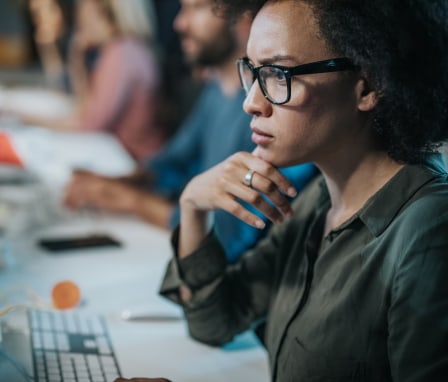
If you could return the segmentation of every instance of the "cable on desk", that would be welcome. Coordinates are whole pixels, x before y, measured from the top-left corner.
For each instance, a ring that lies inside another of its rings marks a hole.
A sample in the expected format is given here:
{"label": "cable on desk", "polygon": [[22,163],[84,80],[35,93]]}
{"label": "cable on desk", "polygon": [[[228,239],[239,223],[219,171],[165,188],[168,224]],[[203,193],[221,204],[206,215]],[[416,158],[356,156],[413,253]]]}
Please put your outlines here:
{"label": "cable on desk", "polygon": [[32,303],[28,304],[17,304],[9,305],[1,309],[0,310],[0,318],[4,316],[14,310],[20,309],[37,308],[44,308],[48,309],[48,307],[40,304],[35,304],[37,303],[31,304]]}
{"label": "cable on desk", "polygon": [[19,290],[19,291],[23,290],[28,296],[28,298],[32,301],[24,303],[10,304],[0,309],[0,318],[12,311],[18,309],[36,308],[40,308],[51,309],[52,307],[50,302],[45,300],[34,292],[31,288],[16,287],[16,288],[12,288],[4,293],[0,295],[0,299],[7,303],[8,298],[7,293],[15,290]]}

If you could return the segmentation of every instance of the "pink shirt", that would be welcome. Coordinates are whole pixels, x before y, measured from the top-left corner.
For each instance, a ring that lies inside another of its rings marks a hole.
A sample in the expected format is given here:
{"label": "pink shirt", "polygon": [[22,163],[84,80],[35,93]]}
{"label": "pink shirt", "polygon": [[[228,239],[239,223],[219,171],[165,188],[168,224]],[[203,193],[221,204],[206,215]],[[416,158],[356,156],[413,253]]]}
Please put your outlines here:
{"label": "pink shirt", "polygon": [[143,43],[128,38],[124,38],[113,42],[103,48],[92,75],[91,90],[91,99],[82,119],[81,129],[88,131],[108,131],[116,135],[132,156],[138,160],[151,156],[161,147],[165,140],[165,133],[163,127],[157,121],[158,98],[158,91],[160,83],[160,73],[155,57]]}

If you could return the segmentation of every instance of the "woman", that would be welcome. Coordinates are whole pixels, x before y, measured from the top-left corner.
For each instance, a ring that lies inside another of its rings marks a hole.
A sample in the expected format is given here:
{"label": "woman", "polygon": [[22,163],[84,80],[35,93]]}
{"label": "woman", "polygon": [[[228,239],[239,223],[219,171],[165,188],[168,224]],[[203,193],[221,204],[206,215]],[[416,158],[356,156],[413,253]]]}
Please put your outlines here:
{"label": "woman", "polygon": [[[445,381],[448,371],[448,184],[444,161],[434,148],[448,136],[446,97],[448,86],[446,44],[448,36],[448,5],[446,1],[406,0],[270,0],[266,1],[231,2],[235,8],[249,8],[256,12],[247,48],[247,57],[238,62],[242,83],[247,92],[244,109],[253,116],[251,127],[256,148],[253,153],[239,153],[192,180],[181,196],[181,225],[173,240],[177,259],[171,262],[161,292],[183,305],[191,334],[196,339],[214,345],[222,344],[257,321],[266,318],[265,340],[274,381],[404,381],[408,382]],[[261,226],[260,220],[240,205],[239,199],[251,203],[278,224],[256,248],[246,253],[235,266],[227,267],[220,244],[207,229],[206,218],[209,211],[220,208],[231,212],[251,225]],[[275,168],[313,161],[323,175],[302,192],[291,208],[285,196],[295,192]],[[272,203],[267,203],[260,193],[266,194]]]}
{"label": "woman", "polygon": [[[149,20],[150,11],[147,7],[150,3],[140,0],[121,1],[117,0],[78,0],[77,7],[75,31],[69,54],[69,63],[72,87],[76,96],[76,109],[73,114],[63,118],[58,118],[21,114],[23,122],[63,130],[94,131],[107,131],[116,135],[136,159],[142,159],[153,154],[160,149],[166,137],[158,116],[160,81],[160,69],[151,43],[154,20]],[[90,69],[91,63],[90,52],[97,52],[94,66]]]}
{"label": "woman", "polygon": [[65,91],[70,91],[69,78],[66,68],[66,63],[70,36],[73,26],[72,17],[74,6],[72,3],[66,0],[29,0],[29,9],[34,28],[34,39],[42,66],[48,85],[56,90]]}

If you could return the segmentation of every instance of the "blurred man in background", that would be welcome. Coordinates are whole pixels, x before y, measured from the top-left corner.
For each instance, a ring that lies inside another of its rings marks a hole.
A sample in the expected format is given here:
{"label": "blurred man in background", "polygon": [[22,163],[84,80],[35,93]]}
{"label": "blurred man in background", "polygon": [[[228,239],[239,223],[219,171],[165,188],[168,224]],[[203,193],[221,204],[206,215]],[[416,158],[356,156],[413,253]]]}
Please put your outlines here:
{"label": "blurred man in background", "polygon": [[[240,151],[252,151],[256,145],[251,141],[250,118],[241,108],[245,95],[241,88],[235,62],[239,57],[244,56],[252,18],[246,14],[240,16],[235,20],[230,21],[214,13],[212,0],[182,0],[180,10],[174,22],[174,26],[180,36],[182,49],[186,60],[206,82],[203,90],[191,113],[162,152],[151,159],[135,173],[125,178],[110,178],[87,172],[76,172],[67,189],[65,200],[66,205],[72,208],[90,207],[117,212],[136,215],[151,223],[167,229],[172,228],[178,223],[178,199],[184,187],[192,177],[215,165],[234,153]],[[243,250],[252,246],[268,230],[259,230],[249,226],[224,211],[217,211],[214,217],[214,228],[226,251],[229,262],[235,261]],[[315,173],[315,168],[308,164],[288,169],[287,175],[299,191]]]}

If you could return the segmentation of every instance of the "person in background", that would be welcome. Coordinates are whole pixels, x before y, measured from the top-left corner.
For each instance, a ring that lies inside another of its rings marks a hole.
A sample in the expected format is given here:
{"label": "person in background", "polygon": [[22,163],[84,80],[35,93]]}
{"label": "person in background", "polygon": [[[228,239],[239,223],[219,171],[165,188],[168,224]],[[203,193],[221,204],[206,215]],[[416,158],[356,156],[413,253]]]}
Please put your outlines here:
{"label": "person in background", "polygon": [[[251,128],[257,147],[252,153],[239,153],[192,179],[181,196],[181,223],[172,240],[175,255],[167,270],[161,292],[183,306],[191,336],[210,345],[221,345],[262,318],[267,317],[266,338],[272,381],[446,382],[448,367],[448,172],[438,146],[448,138],[447,76],[448,4],[445,0],[266,0],[242,1],[221,0],[237,10],[251,7],[255,14],[245,56],[238,61],[239,72],[247,95],[243,108],[252,115]],[[276,224],[267,237],[232,266],[227,265],[221,244],[207,227],[207,212],[220,208],[230,212],[252,226],[263,227],[264,222],[240,204],[239,200],[252,203]],[[290,204],[285,195],[295,195],[295,189],[276,168],[310,161],[314,162],[322,173]],[[269,197],[269,204],[259,193]]]}
{"label": "person in background", "polygon": [[47,85],[53,89],[68,93],[70,92],[69,77],[67,65],[67,59],[70,41],[73,29],[74,0],[29,0],[28,8],[34,28],[33,33],[34,40],[42,67],[45,75]]}
{"label": "person in background", "polygon": [[[66,190],[65,204],[72,208],[92,207],[122,213],[132,214],[160,227],[167,229],[176,225],[179,219],[178,198],[187,182],[195,175],[214,166],[232,154],[239,151],[252,151],[255,146],[251,139],[249,125],[250,117],[242,111],[244,95],[235,66],[235,60],[244,53],[252,19],[249,15],[241,15],[233,22],[216,15],[213,10],[213,0],[181,0],[181,9],[174,22],[175,29],[179,32],[183,51],[186,59],[191,66],[207,72],[206,84],[193,110],[176,134],[159,154],[149,160],[141,170],[126,178],[112,178],[101,176],[88,172],[76,172]],[[228,260],[232,262],[236,260],[243,250],[253,245],[267,230],[261,231],[243,223],[227,212],[217,211],[214,217],[216,231],[224,244]],[[311,164],[304,164],[299,167],[284,169],[299,190],[317,173]]]}
{"label": "person in background", "polygon": [[165,125],[170,129],[170,133],[174,134],[191,111],[194,104],[198,97],[203,86],[204,81],[195,77],[192,72],[193,69],[184,58],[180,42],[180,37],[174,28],[174,20],[180,9],[180,0],[153,0],[155,14],[157,21],[157,40],[162,71],[162,77],[163,85],[162,90],[164,99],[163,104],[162,116]]}
{"label": "person in background", "polygon": [[[20,113],[23,123],[43,126],[60,130],[91,131],[105,131],[116,135],[123,145],[137,161],[153,155],[160,150],[168,136],[158,116],[161,101],[159,91],[161,86],[159,62],[152,44],[153,37],[154,20],[149,17],[152,11],[149,7],[152,3],[145,0],[78,0],[76,4],[76,15],[74,35],[70,43],[68,60],[72,86],[76,99],[74,112],[69,116],[54,118]],[[54,34],[52,40],[62,33],[61,17],[53,0],[52,7],[55,21],[52,29]],[[86,56],[93,50],[99,53],[90,72],[86,65]],[[32,0],[40,2],[52,0]]]}

